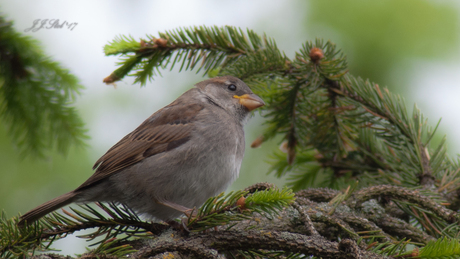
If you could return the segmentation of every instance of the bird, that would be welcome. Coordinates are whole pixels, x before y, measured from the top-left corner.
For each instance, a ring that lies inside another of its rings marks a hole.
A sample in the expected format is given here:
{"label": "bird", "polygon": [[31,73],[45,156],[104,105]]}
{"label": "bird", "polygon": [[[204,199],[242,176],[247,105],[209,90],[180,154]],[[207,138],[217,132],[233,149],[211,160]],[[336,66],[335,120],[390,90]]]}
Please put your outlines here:
{"label": "bird", "polygon": [[171,103],[154,113],[130,133],[124,137],[97,160],[93,168],[94,174],[74,190],[42,204],[21,216],[18,225],[30,224],[47,214],[71,203],[108,202],[125,205],[137,213],[153,220],[171,221],[201,205],[209,198],[222,192],[238,178],[245,148],[244,126],[250,117],[251,111],[264,105],[264,101],[258,96],[239,78],[231,76],[221,76],[208,79],[198,83]]}

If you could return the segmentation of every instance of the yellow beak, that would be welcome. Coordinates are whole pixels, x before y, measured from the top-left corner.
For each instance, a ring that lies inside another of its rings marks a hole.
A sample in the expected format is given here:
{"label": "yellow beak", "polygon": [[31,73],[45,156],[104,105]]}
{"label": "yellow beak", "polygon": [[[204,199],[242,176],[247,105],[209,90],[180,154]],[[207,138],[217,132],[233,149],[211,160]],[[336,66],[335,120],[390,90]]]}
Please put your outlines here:
{"label": "yellow beak", "polygon": [[257,108],[265,105],[264,101],[261,98],[254,94],[245,94],[241,96],[234,95],[233,98],[239,99],[239,103],[244,106],[250,111],[251,111]]}

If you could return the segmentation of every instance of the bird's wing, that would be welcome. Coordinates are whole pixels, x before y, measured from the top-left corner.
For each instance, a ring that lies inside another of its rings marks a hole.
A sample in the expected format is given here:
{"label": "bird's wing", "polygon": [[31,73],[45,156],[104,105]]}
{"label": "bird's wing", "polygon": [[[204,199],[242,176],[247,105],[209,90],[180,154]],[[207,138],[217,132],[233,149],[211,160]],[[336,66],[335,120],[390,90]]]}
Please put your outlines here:
{"label": "bird's wing", "polygon": [[171,150],[180,146],[190,140],[190,134],[194,127],[193,122],[198,113],[205,107],[200,104],[188,104],[177,100],[155,113],[145,121],[136,129],[122,139],[105,153],[95,164],[93,168],[97,171],[86,181],[75,190],[77,191],[93,184],[117,172],[135,164],[153,155]]}

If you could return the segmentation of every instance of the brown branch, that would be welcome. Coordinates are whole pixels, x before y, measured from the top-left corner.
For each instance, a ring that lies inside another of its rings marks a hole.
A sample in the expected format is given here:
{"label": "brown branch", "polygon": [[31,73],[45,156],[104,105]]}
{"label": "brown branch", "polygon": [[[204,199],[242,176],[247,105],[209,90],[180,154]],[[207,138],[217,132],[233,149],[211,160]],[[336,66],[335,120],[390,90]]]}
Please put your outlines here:
{"label": "brown branch", "polygon": [[306,235],[315,236],[319,235],[318,231],[314,228],[313,223],[308,214],[308,213],[305,208],[303,208],[296,200],[291,206],[296,209],[299,213],[301,218],[300,218],[303,223],[307,231]]}
{"label": "brown branch", "polygon": [[217,251],[213,249],[209,248],[203,244],[203,240],[199,238],[192,238],[187,240],[173,241],[164,241],[156,243],[154,246],[148,246],[141,249],[137,252],[133,254],[132,258],[148,258],[162,253],[169,252],[177,252],[180,254],[191,255],[197,258],[210,259],[215,259],[220,258]]}
{"label": "brown branch", "polygon": [[310,188],[303,190],[299,191],[296,193],[296,197],[303,197],[316,202],[328,202],[334,198],[336,196],[342,192],[333,189],[325,188]]}
{"label": "brown branch", "polygon": [[421,195],[418,191],[410,190],[406,188],[396,186],[386,185],[380,185],[366,188],[359,191],[354,194],[354,198],[348,201],[348,203],[350,206],[355,208],[360,206],[363,202],[368,200],[377,198],[382,197],[400,200],[410,202],[416,204],[421,207],[431,211],[444,220],[450,223],[457,222],[459,218],[458,214],[454,211],[452,211],[437,203],[428,197]]}
{"label": "brown branch", "polygon": [[360,217],[353,214],[336,213],[336,216],[340,219],[345,222],[357,232],[370,232],[374,233],[379,232],[379,234],[377,234],[383,236],[380,238],[382,242],[391,242],[392,240],[390,235],[386,233],[378,226],[373,222],[365,218],[367,217]]}
{"label": "brown branch", "polygon": [[296,147],[298,142],[297,138],[296,127],[297,127],[296,122],[297,113],[296,112],[296,106],[298,102],[298,93],[302,84],[301,82],[297,82],[289,94],[291,95],[287,98],[291,99],[289,103],[289,107],[290,123],[288,131],[285,137],[287,141],[287,159],[289,165],[293,164],[296,154]]}
{"label": "brown branch", "polygon": [[360,249],[353,240],[345,239],[338,243],[329,241],[320,236],[315,236],[309,237],[304,235],[282,231],[252,230],[248,231],[220,231],[208,234],[197,234],[187,237],[186,240],[175,240],[170,238],[160,241],[153,240],[147,245],[134,254],[129,258],[143,258],[152,257],[167,252],[179,252],[179,254],[190,255],[200,258],[223,258],[218,254],[236,250],[279,250],[286,251],[308,255],[314,255],[325,259],[330,258],[338,259],[359,258],[379,259],[388,257],[379,255]]}
{"label": "brown branch", "polygon": [[320,232],[322,236],[326,237],[332,240],[338,237],[338,236],[343,237],[353,238],[357,239],[358,235],[353,228],[351,228],[348,224],[338,217],[336,212],[334,210],[334,214],[330,215],[328,212],[332,211],[334,207],[327,205],[318,206],[319,209],[314,208],[310,208],[307,212],[313,222],[321,224],[325,226],[321,228],[317,228],[318,232]]}
{"label": "brown branch", "polygon": [[274,184],[265,182],[261,182],[263,183],[257,183],[250,186],[244,189],[244,191],[246,191],[250,194],[255,192],[258,191],[268,190],[274,188],[275,186]]}
{"label": "brown branch", "polygon": [[422,172],[419,176],[420,185],[421,185],[427,188],[431,188],[434,186],[435,182],[435,178],[433,174],[432,169],[430,165],[430,159],[426,149],[421,143],[418,144],[419,148],[419,151],[421,156]]}
{"label": "brown branch", "polygon": [[351,245],[349,241],[343,243],[339,245],[338,243],[329,241],[319,236],[307,236],[295,233],[261,230],[259,231],[237,232],[231,231],[215,233],[211,235],[202,235],[197,238],[202,238],[202,242],[215,249],[220,250],[226,250],[239,249],[243,250],[256,249],[283,250],[308,255],[315,255],[316,257],[336,259],[355,258],[388,258],[383,256],[357,249],[356,242]]}
{"label": "brown branch", "polygon": [[377,216],[370,216],[368,219],[375,223],[377,225],[384,231],[390,235],[402,238],[413,240],[411,241],[427,244],[428,241],[435,240],[435,238],[427,234],[421,230],[415,227],[410,224],[399,219],[394,218],[388,215],[381,215]]}

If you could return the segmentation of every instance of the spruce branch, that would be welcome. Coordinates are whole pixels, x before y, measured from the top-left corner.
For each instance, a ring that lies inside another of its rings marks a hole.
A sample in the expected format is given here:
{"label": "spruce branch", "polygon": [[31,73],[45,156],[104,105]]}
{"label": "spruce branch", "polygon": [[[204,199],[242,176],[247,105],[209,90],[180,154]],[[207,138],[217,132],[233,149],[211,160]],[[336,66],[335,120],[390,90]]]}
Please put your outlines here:
{"label": "spruce branch", "polygon": [[106,205],[99,203],[96,204],[111,217],[107,217],[89,205],[80,206],[83,211],[78,210],[71,208],[72,213],[63,209],[65,216],[54,212],[49,215],[30,225],[23,227],[18,226],[18,216],[8,220],[3,213],[0,223],[1,238],[0,249],[0,256],[7,258],[24,254],[29,250],[48,250],[55,240],[66,237],[67,235],[79,230],[97,228],[92,232],[78,237],[93,240],[97,237],[102,237],[102,239],[93,245],[100,244],[95,251],[99,253],[125,254],[133,251],[128,246],[112,247],[118,240],[120,234],[126,235],[121,240],[134,236],[157,235],[170,227],[167,225],[156,223],[149,223],[141,221],[135,212],[124,206],[119,207],[115,204]]}
{"label": "spruce branch", "polygon": [[[402,181],[409,183],[415,186],[419,183],[430,188],[435,184],[434,179],[441,171],[445,170],[445,165],[440,157],[445,158],[446,149],[443,141],[438,147],[431,157],[428,145],[434,133],[427,125],[426,121],[415,106],[412,117],[408,116],[406,111],[404,102],[400,97],[392,95],[386,88],[382,92],[378,85],[369,83],[359,79],[355,79],[348,74],[342,85],[332,81],[328,81],[328,88],[338,94],[356,102],[354,105],[360,104],[363,109],[372,116],[367,119],[366,128],[374,130],[373,141],[367,141],[367,143],[379,143],[380,140],[384,141],[378,146],[374,146],[376,153],[385,154],[380,157],[376,157],[369,153],[369,147],[366,145],[367,150],[361,150],[367,153],[366,155],[372,158],[375,163],[379,164],[380,169],[392,171],[399,169],[407,178]],[[381,159],[381,157],[387,157],[393,160],[401,160],[408,164],[414,170],[412,165],[416,165],[417,172],[409,172],[400,165],[399,168],[387,167],[390,163]],[[404,156],[398,156],[400,152]]]}
{"label": "spruce branch", "polygon": [[429,241],[435,239],[435,238],[426,233],[422,230],[404,221],[390,216],[385,214],[377,215],[367,215],[366,218],[377,225],[382,231],[388,235],[394,237],[405,238],[414,242],[421,244],[425,244]]}
{"label": "spruce branch", "polygon": [[17,228],[17,218],[8,219],[2,210],[0,221],[0,257],[5,258],[12,258],[17,257],[24,256],[28,250],[35,249],[39,250],[48,248],[48,246],[38,241],[39,239],[35,237],[40,237],[42,233],[42,230],[37,223],[22,229]]}
{"label": "spruce branch", "polygon": [[313,223],[308,214],[308,212],[300,205],[302,204],[297,201],[292,204],[292,207],[296,209],[300,215],[300,219],[303,223],[304,224],[307,231],[306,232],[307,235],[311,236],[315,235],[319,235],[318,231],[314,228]]}
{"label": "spruce branch", "polygon": [[[198,211],[196,217],[189,216],[189,218],[187,227],[194,232],[201,232],[207,229],[223,225],[227,225],[232,222],[250,219],[250,216],[254,213],[265,215],[265,217],[271,217],[294,201],[294,195],[291,190],[285,188],[285,189],[280,190],[276,188],[272,188],[261,191],[256,191],[250,194],[248,191],[241,191],[231,192],[224,196],[223,193],[218,196],[208,199]],[[260,184],[259,185],[252,188],[259,188]],[[231,228],[232,224],[228,227]]]}
{"label": "spruce branch", "polygon": [[296,193],[296,197],[302,197],[317,202],[328,202],[338,195],[340,194],[340,192],[336,190],[327,188],[311,188],[307,189],[301,190]]}
{"label": "spruce branch", "polygon": [[[134,212],[125,207],[112,204],[98,204],[102,212],[88,205],[82,206],[82,210],[65,211],[64,215],[54,214],[24,229],[16,227],[17,219],[2,223],[0,230],[15,233],[8,243],[2,243],[2,256],[13,256],[12,251],[16,251],[16,255],[26,252],[31,249],[48,249],[53,241],[79,229],[96,228],[92,233],[80,236],[91,241],[98,236],[103,238],[89,256],[96,255],[137,257],[173,253],[209,258],[221,258],[222,254],[230,253],[237,255],[261,254],[298,257],[302,254],[326,258],[350,258],[351,254],[380,258],[378,254],[392,256],[403,253],[407,243],[420,247],[434,238],[426,233],[426,229],[392,217],[386,214],[383,207],[370,201],[380,200],[377,195],[381,195],[387,186],[375,187],[375,194],[370,194],[368,187],[359,191],[339,193],[335,190],[329,189],[304,190],[296,194],[297,199],[293,202],[293,193],[286,189],[278,189],[263,183],[247,187],[254,192],[240,191],[218,196],[208,200],[204,206],[198,210],[196,218],[189,218],[188,227],[193,231],[188,234],[177,233],[167,225],[141,221]],[[419,193],[415,198],[410,196],[407,200],[425,200],[428,196]],[[440,209],[436,206],[427,206],[424,211],[434,213]],[[398,187],[399,194],[406,193],[410,194],[414,190]],[[304,197],[320,197],[317,203]],[[450,233],[455,230],[455,225],[450,225],[451,230],[443,230]],[[330,247],[325,250],[316,250],[320,243],[323,248]],[[353,209],[361,203],[359,210]],[[127,237],[136,237],[127,241]],[[148,247],[145,242],[152,242]],[[337,243],[339,237],[342,241]]]}
{"label": "spruce branch", "polygon": [[457,239],[445,238],[441,238],[435,241],[430,241],[425,247],[421,249],[419,254],[413,256],[417,256],[420,258],[458,258],[460,255],[460,244]]}
{"label": "spruce branch", "polygon": [[368,253],[368,252],[356,249],[345,249],[350,247],[349,241],[343,241],[339,243],[332,242],[317,236],[310,237],[294,233],[274,231],[248,231],[247,233],[227,231],[227,233],[207,235],[201,235],[205,240],[201,241],[209,244],[216,249],[260,249],[281,250],[305,254],[309,255],[313,254],[318,257],[325,258],[359,258],[359,256],[366,258],[386,258],[386,257]]}
{"label": "spruce branch", "polygon": [[[329,202],[328,206],[322,207],[320,210],[316,209],[310,209],[308,213],[313,222],[329,222],[328,226],[336,225],[340,228],[348,225],[347,230],[351,227],[355,230],[349,233],[356,233],[369,230],[376,231],[381,231],[381,238],[389,238],[393,235],[399,237],[404,237],[419,243],[424,243],[442,235],[453,237],[458,229],[454,226],[458,225],[455,212],[450,210],[435,202],[428,196],[423,194],[419,191],[395,186],[389,186],[384,185],[380,186],[368,187],[353,193],[346,191],[342,194],[334,190],[326,189],[319,189],[303,190],[297,193],[297,200],[314,207],[318,208],[320,207],[312,205],[312,200],[303,201],[302,199],[309,198],[316,199],[320,202]],[[381,207],[390,202],[393,200],[406,215],[410,215],[417,221],[410,224],[400,219],[395,218],[385,213],[385,208]],[[339,203],[344,203],[349,204],[350,208],[359,209],[365,218],[376,225],[370,225],[364,222],[358,217],[354,215],[343,214],[343,208],[338,212],[334,211],[339,207],[329,205]],[[381,205],[376,204],[377,199],[383,204]],[[331,231],[327,229],[326,233]],[[346,224],[341,223],[343,220]]]}
{"label": "spruce branch", "polygon": [[354,203],[353,206],[359,206],[363,201],[375,198],[384,197],[397,200],[410,202],[428,210],[434,213],[439,217],[449,223],[458,222],[458,215],[456,212],[452,211],[437,203],[430,198],[426,196],[421,195],[419,191],[415,190],[409,190],[405,188],[395,186],[384,185],[380,186],[375,186],[366,188],[359,191],[354,194],[354,199],[350,202]]}
{"label": "spruce branch", "polygon": [[47,230],[43,232],[41,238],[47,239],[55,236],[66,235],[73,232],[84,229],[97,228],[94,232],[80,236],[89,240],[93,240],[97,237],[105,235],[105,238],[96,244],[102,243],[113,238],[117,237],[119,233],[123,233],[129,236],[149,233],[150,234],[157,235],[169,227],[163,224],[142,222],[136,213],[125,206],[119,207],[115,204],[111,203],[107,205],[100,203],[95,204],[111,217],[108,217],[99,212],[94,208],[88,205],[79,206],[84,210],[82,211],[71,208],[73,213],[67,211],[63,209],[63,211],[68,217],[62,215],[55,212],[45,217],[40,221],[43,225],[47,226]]}
{"label": "spruce branch", "polygon": [[[145,86],[147,79],[152,79],[160,70],[169,66],[172,70],[176,64],[180,63],[180,71],[197,69],[197,73],[204,68],[205,74],[211,70],[228,66],[243,57],[252,54],[252,61],[263,58],[267,54],[271,55],[270,63],[275,59],[281,60],[282,56],[273,41],[265,37],[261,37],[249,30],[245,33],[240,29],[231,26],[219,27],[211,27],[202,26],[198,27],[181,28],[163,33],[159,33],[159,38],[149,35],[146,40],[141,40],[137,42],[131,37],[122,36],[118,37],[104,47],[105,55],[121,55],[120,67],[104,80],[107,84],[120,80],[133,70],[137,71],[131,75],[135,76],[135,81]],[[279,65],[277,60],[273,66]]]}
{"label": "spruce branch", "polygon": [[406,250],[406,246],[410,243],[404,239],[396,243],[386,242],[387,243],[378,244],[378,242],[373,242],[369,245],[367,246],[367,250],[370,251],[374,252],[381,255],[391,256],[391,258],[398,258],[398,257],[407,255]]}
{"label": "spruce branch", "polygon": [[315,255],[322,258],[389,258],[357,249],[356,243],[352,241],[343,241],[339,243],[331,242],[320,237],[308,237],[300,234],[278,231],[245,231],[245,232],[237,231],[227,231],[222,233],[202,234],[197,234],[190,237],[187,244],[179,243],[173,240],[169,240],[162,242],[155,246],[146,248],[136,254],[137,257],[152,257],[166,251],[179,251],[182,253],[189,254],[203,258],[220,258],[215,255],[215,251],[250,250],[279,250],[292,252],[307,255]]}
{"label": "spruce branch", "polygon": [[250,186],[244,189],[244,191],[250,194],[254,193],[258,191],[262,191],[272,189],[277,187],[274,184],[266,182],[261,182],[263,183],[257,183]]}

